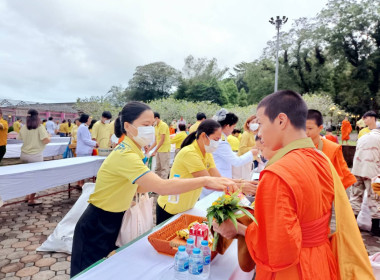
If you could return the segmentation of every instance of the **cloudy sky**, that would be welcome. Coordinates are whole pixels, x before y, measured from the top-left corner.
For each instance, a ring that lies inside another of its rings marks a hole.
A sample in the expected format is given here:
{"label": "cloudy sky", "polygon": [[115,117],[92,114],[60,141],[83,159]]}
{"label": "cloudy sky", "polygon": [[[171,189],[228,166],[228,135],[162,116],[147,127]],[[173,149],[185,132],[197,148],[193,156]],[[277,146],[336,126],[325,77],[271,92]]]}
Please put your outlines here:
{"label": "cloudy sky", "polygon": [[181,71],[184,64],[184,58],[190,54],[196,57],[217,58],[219,66],[231,67],[242,61],[252,61],[260,57],[267,41],[275,35],[275,28],[267,22],[270,17],[283,14],[290,18],[284,29],[288,31],[294,19],[315,16],[326,4],[328,0],[274,0],[268,1],[246,0],[194,0],[190,1],[174,0],[79,0],[7,0],[0,3],[0,98],[42,102],[73,102],[79,97],[88,97],[94,95],[104,95],[112,85],[127,85],[137,66],[159,61],[163,61]]}

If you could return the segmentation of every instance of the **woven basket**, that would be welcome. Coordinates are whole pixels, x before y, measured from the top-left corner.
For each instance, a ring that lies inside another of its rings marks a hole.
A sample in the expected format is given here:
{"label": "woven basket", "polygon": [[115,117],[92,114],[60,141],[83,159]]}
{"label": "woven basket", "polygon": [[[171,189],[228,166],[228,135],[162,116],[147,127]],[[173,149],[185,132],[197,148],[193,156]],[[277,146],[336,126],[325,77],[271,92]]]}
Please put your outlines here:
{"label": "woven basket", "polygon": [[[176,231],[187,228],[189,224],[196,221],[200,223],[208,220],[204,217],[196,216],[186,214],[182,214],[179,218],[165,226],[148,236],[148,240],[155,249],[159,253],[171,256],[175,255],[178,249],[170,246],[170,241],[176,237]],[[216,255],[213,251],[211,258],[213,259]]]}

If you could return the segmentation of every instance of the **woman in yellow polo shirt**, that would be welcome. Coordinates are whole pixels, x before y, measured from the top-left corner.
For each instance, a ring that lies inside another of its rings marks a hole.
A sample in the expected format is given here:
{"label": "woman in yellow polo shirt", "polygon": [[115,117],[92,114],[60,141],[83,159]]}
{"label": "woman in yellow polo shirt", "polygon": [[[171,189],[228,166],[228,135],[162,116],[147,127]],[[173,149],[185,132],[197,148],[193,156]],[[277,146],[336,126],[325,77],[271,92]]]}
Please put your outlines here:
{"label": "woman in yellow polo shirt", "polygon": [[[148,105],[138,102],[129,102],[123,109],[119,118],[115,122],[115,135],[125,134],[125,138],[111,153],[104,161],[98,172],[94,193],[89,197],[89,205],[77,223],[75,228],[71,260],[71,276],[73,277],[84,269],[106,256],[116,248],[115,244],[121,225],[124,213],[130,206],[136,192],[155,192],[162,195],[177,194],[203,188],[204,185],[208,188],[220,191],[228,187],[234,191],[238,188],[234,182],[225,178],[214,178],[209,176],[190,179],[172,179],[166,180],[162,179],[152,172],[148,168],[143,162],[144,155],[141,149],[153,142],[155,136],[154,125],[154,114]],[[202,134],[202,141],[208,143],[206,136]]]}
{"label": "woman in yellow polo shirt", "polygon": [[[209,119],[202,122],[199,126],[196,132],[191,133],[184,141],[181,149],[174,160],[170,174],[170,179],[177,175],[181,178],[190,178],[206,176],[220,177],[221,176],[219,172],[216,168],[212,153],[217,149],[222,132],[220,124],[218,122]],[[157,224],[158,224],[176,214],[193,208],[199,198],[203,188],[198,188],[191,191],[183,192],[172,201],[173,195],[169,200],[169,196],[159,196],[157,201],[156,214]]]}

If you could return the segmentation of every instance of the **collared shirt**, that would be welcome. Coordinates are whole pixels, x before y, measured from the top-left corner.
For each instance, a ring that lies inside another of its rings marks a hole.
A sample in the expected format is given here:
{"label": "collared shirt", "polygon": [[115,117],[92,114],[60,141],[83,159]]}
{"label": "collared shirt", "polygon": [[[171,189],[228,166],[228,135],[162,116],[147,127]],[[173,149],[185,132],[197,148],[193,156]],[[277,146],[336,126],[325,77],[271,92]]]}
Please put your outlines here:
{"label": "collared shirt", "polygon": [[77,135],[76,140],[77,138],[76,154],[79,155],[83,156],[84,155],[88,155],[88,156],[92,155],[93,148],[96,146],[96,141],[91,140],[91,135],[89,131],[88,126],[82,123],[79,127],[77,131]]}
{"label": "collared shirt", "polygon": [[360,130],[358,135],[358,139],[362,137],[364,135],[371,132],[371,130],[367,127],[364,128]]}
{"label": "collared shirt", "polygon": [[95,206],[109,212],[123,212],[130,208],[131,203],[139,185],[135,184],[137,179],[150,172],[149,168],[143,163],[144,154],[129,137],[125,137],[124,141],[119,144],[104,161],[98,172],[94,193],[90,195],[89,202]]}
{"label": "collared shirt", "polygon": [[239,149],[240,144],[240,140],[232,134],[227,137],[227,140],[230,145],[232,150],[234,151],[238,151]]}
{"label": "collared shirt", "polygon": [[[182,178],[194,178],[193,173],[198,172],[204,170],[210,170],[211,168],[215,168],[215,163],[213,157],[211,153],[206,153],[203,156],[196,139],[194,142],[186,147],[182,148],[175,158],[170,174],[170,178],[174,178],[174,175],[178,175]],[[177,204],[172,203],[168,202],[168,196],[159,196],[157,201],[161,208],[162,208],[167,212],[171,214],[176,214],[193,208],[195,204],[200,196],[202,188],[196,189],[179,195],[179,199]]]}
{"label": "collared shirt", "polygon": [[99,120],[93,125],[91,134],[93,139],[97,139],[96,140],[99,144],[99,148],[105,149],[110,147],[110,136],[111,138],[110,129],[110,124],[106,124],[102,122]]}
{"label": "collared shirt", "polygon": [[156,141],[156,145],[158,145],[161,140],[161,135],[165,135],[165,137],[164,141],[162,145],[158,150],[157,152],[170,152],[171,147],[170,140],[170,135],[169,128],[167,124],[161,120],[160,121],[155,127],[155,133]]}
{"label": "collared shirt", "polygon": [[198,128],[201,122],[202,121],[198,121],[190,127],[189,132],[190,133],[197,131]]}
{"label": "collared shirt", "polygon": [[46,127],[45,125],[47,131],[50,135],[54,135],[55,134],[56,126],[54,122],[50,120],[49,119],[46,123]]}
{"label": "collared shirt", "polygon": [[15,132],[19,133],[20,131],[21,125],[19,121],[17,121],[13,123],[13,128]]}
{"label": "collared shirt", "polygon": [[255,134],[251,133],[252,132],[245,131],[242,135],[240,142],[240,144],[238,154],[239,156],[244,154],[250,150],[255,147],[256,143],[255,138]]}
{"label": "collared shirt", "polygon": [[170,140],[170,144],[174,144],[176,145],[176,149],[180,149],[183,142],[187,136],[187,135],[186,131],[182,131],[178,133],[171,139]]}

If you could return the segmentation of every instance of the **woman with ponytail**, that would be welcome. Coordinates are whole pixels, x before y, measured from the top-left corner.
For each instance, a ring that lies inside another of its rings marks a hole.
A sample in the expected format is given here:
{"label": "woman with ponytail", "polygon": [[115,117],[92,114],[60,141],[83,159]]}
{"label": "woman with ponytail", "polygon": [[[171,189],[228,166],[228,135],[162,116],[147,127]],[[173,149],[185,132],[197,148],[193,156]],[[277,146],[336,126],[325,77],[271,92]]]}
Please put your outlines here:
{"label": "woman with ponytail", "polygon": [[[185,139],[182,144],[181,149],[176,156],[174,160],[170,174],[170,178],[177,176],[181,178],[191,178],[207,176],[219,177],[221,176],[219,172],[216,168],[212,154],[218,147],[221,136],[221,128],[220,124],[213,120],[204,120],[199,126],[196,132],[190,133]],[[193,208],[199,198],[203,188],[198,188],[191,191],[183,193],[177,196],[159,196],[157,202],[156,213],[157,223],[164,221],[174,215]]]}
{"label": "woman with ponytail", "polygon": [[[148,168],[143,162],[144,156],[142,149],[154,141],[155,132],[153,127],[154,119],[153,112],[149,106],[140,102],[129,102],[122,110],[120,117],[115,120],[115,135],[120,136],[124,134],[125,138],[111,153],[105,160],[99,170],[94,192],[90,195],[89,204],[76,225],[74,235],[71,262],[71,278],[75,275],[109,254],[112,250],[117,249],[115,245],[125,211],[129,209],[134,196],[136,192],[153,192],[163,195],[185,193],[205,187],[215,190],[222,191],[229,187],[233,191],[237,189],[236,183],[227,178],[215,178],[203,175],[204,177],[188,179],[162,179],[152,172]],[[216,140],[218,136],[204,133],[198,136],[203,146],[210,145],[209,137]],[[220,137],[220,126],[214,122],[217,128]]]}

